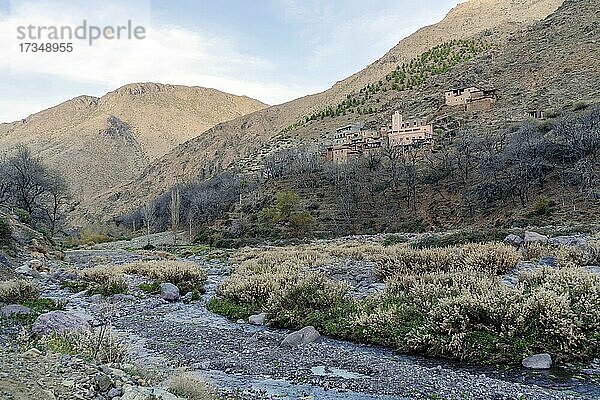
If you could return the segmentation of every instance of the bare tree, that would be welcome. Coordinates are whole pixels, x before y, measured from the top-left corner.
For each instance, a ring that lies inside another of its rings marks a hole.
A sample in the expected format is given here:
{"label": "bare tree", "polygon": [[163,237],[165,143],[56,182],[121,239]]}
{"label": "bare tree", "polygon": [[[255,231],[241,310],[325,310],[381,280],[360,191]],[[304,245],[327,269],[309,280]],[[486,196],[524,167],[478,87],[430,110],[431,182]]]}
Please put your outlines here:
{"label": "bare tree", "polygon": [[170,210],[171,228],[173,236],[173,245],[177,245],[177,234],[179,230],[180,218],[180,194],[179,189],[180,188],[176,187],[171,191]]}
{"label": "bare tree", "polygon": [[143,218],[146,228],[147,241],[147,245],[150,246],[150,238],[151,230],[154,224],[155,219],[154,210],[155,208],[153,203],[151,200],[147,200],[143,205],[141,209]]}

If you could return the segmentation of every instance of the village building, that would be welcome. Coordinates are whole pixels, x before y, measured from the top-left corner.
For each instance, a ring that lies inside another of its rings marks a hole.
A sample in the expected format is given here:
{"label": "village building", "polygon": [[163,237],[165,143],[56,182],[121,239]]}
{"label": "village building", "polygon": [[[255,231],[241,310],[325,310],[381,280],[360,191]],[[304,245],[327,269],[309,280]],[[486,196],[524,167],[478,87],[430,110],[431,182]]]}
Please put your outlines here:
{"label": "village building", "polygon": [[545,112],[541,110],[530,110],[528,111],[527,112],[527,117],[541,120],[545,119]]}
{"label": "village building", "polygon": [[450,90],[445,92],[445,105],[453,107],[461,107],[468,111],[474,111],[490,109],[497,98],[495,89],[485,90],[475,86],[471,87]]}
{"label": "village building", "polygon": [[401,146],[409,146],[431,142],[433,135],[433,129],[432,125],[418,119],[405,121],[400,113],[397,110],[392,116],[392,122],[388,134],[388,142],[390,147]]}
{"label": "village building", "polygon": [[357,123],[346,125],[336,129],[331,145],[327,147],[325,156],[327,160],[339,164],[343,164],[356,157],[367,156],[373,152],[379,152],[384,145],[391,147],[400,146],[413,146],[431,143],[433,136],[433,126],[422,120],[403,120],[402,116],[399,112],[395,112],[392,116],[392,123],[387,127],[382,127],[378,130],[364,129],[364,123]]}

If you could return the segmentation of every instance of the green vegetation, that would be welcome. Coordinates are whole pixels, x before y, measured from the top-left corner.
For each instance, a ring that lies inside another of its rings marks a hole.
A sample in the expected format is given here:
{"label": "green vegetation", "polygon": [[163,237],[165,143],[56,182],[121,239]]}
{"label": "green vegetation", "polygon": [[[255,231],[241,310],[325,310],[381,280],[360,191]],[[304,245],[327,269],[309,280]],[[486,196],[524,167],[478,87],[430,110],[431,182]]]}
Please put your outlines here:
{"label": "green vegetation", "polygon": [[143,291],[149,294],[156,294],[160,292],[160,283],[156,281],[151,281],[153,282],[144,282],[140,283],[139,288]]}
{"label": "green vegetation", "polygon": [[[574,264],[584,259],[573,253],[563,256],[572,263],[559,264],[559,268],[538,269],[521,274],[516,289],[501,284],[497,274],[505,271],[516,263],[518,255],[515,250],[496,242],[435,249],[412,249],[405,244],[389,246],[373,245],[344,246],[336,245],[267,250],[241,251],[235,258],[242,264],[218,287],[217,296],[209,302],[211,310],[236,318],[246,318],[251,312],[266,311],[271,324],[278,327],[295,328],[312,325],[326,335],[393,347],[405,353],[416,353],[489,363],[519,363],[523,357],[534,353],[549,352],[557,362],[586,360],[595,355],[600,348],[600,277]],[[375,260],[386,279],[386,290],[359,300],[350,295],[347,287],[310,268],[330,262],[332,254],[342,260],[359,253],[361,257]]]}
{"label": "green vegetation", "polygon": [[109,235],[104,229],[96,227],[85,227],[75,236],[70,236],[65,239],[64,244],[68,248],[75,248],[77,247],[109,242],[117,240],[117,239]]}
{"label": "green vegetation", "polygon": [[471,243],[482,243],[502,240],[509,232],[505,230],[494,230],[478,229],[476,230],[462,230],[438,236],[434,235],[428,235],[411,243],[410,246],[415,249],[432,248],[437,248],[450,246],[454,246]]}
{"label": "green vegetation", "polygon": [[588,102],[580,100],[573,103],[572,107],[573,109],[573,111],[579,111],[588,108],[589,104]]}
{"label": "green vegetation", "polygon": [[386,75],[385,79],[368,85],[363,88],[357,93],[347,95],[347,98],[335,106],[328,106],[321,110],[303,118],[294,124],[286,128],[283,132],[288,132],[311,121],[352,113],[359,115],[377,113],[377,106],[370,101],[376,93],[390,90],[399,91],[409,90],[421,85],[431,77],[446,72],[456,65],[463,63],[487,51],[492,46],[482,39],[459,39],[445,42],[432,48],[413,59],[409,62],[398,65],[394,71]]}
{"label": "green vegetation", "polygon": [[284,231],[288,236],[295,237],[300,237],[306,234],[309,230],[313,222],[313,218],[308,211],[295,211],[298,207],[299,197],[294,191],[283,191],[277,193],[274,205],[272,206],[263,208],[257,215],[259,223],[271,230],[277,226],[282,227]]}
{"label": "green vegetation", "polygon": [[2,218],[0,218],[0,246],[2,246],[9,245],[11,236],[12,234],[12,230],[10,226],[7,221]]}

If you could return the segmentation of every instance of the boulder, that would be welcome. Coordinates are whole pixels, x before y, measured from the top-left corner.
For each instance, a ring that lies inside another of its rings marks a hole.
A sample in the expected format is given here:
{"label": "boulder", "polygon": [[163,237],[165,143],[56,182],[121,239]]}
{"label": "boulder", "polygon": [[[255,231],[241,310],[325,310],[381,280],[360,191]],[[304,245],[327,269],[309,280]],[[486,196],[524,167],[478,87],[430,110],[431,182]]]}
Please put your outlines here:
{"label": "boulder", "polygon": [[63,311],[52,311],[39,315],[35,321],[32,328],[32,333],[35,335],[48,335],[48,334],[90,329],[90,325],[89,321],[76,314]]}
{"label": "boulder", "polygon": [[40,277],[40,273],[36,270],[31,268],[27,263],[26,263],[21,266],[16,268],[13,272],[23,275],[30,276],[35,278],[39,278]]}
{"label": "boulder", "polygon": [[150,387],[135,386],[127,384],[123,385],[122,392],[121,400],[178,400],[180,398],[162,389]]}
{"label": "boulder", "polygon": [[37,259],[32,259],[27,262],[27,263],[29,267],[39,272],[49,272],[49,268],[41,261]]}
{"label": "boulder", "polygon": [[118,388],[112,388],[108,391],[107,396],[110,399],[112,399],[116,397],[121,396],[122,392],[122,390]]}
{"label": "boulder", "polygon": [[267,314],[263,312],[258,314],[252,315],[248,318],[248,322],[251,324],[256,325],[264,325]]}
{"label": "boulder", "polygon": [[537,354],[527,357],[522,360],[522,364],[525,368],[534,369],[547,369],[551,368],[552,364],[552,360],[551,355],[546,353]]}
{"label": "boulder", "polygon": [[543,235],[533,231],[525,231],[524,239],[524,243],[526,244],[533,243],[547,243],[548,241],[548,236]]}
{"label": "boulder", "polygon": [[523,240],[520,236],[513,234],[508,234],[504,240],[504,243],[517,247],[521,246],[522,245],[524,241]]}
{"label": "boulder", "polygon": [[94,381],[99,391],[103,393],[108,391],[113,385],[113,383],[110,376],[109,375],[105,373],[99,372],[94,377]]}
{"label": "boulder", "polygon": [[170,301],[177,301],[179,298],[179,290],[176,285],[175,285],[171,283],[161,283],[160,286],[160,297],[165,300]]}
{"label": "boulder", "polygon": [[573,246],[578,246],[583,247],[587,245],[587,241],[583,237],[577,236],[558,236],[549,239],[549,243],[554,245]]}
{"label": "boulder", "polygon": [[181,300],[186,303],[190,303],[192,300],[193,295],[192,292],[187,292],[183,297],[182,295]]}
{"label": "boulder", "polygon": [[321,342],[321,336],[315,328],[311,326],[307,326],[297,331],[291,333],[287,335],[281,343],[282,347],[283,346],[295,347],[302,344],[317,342]]}
{"label": "boulder", "polygon": [[556,267],[557,265],[557,261],[556,257],[552,256],[545,256],[541,257],[538,263],[541,265],[553,267]]}
{"label": "boulder", "polygon": [[14,314],[30,314],[31,310],[27,307],[22,305],[16,304],[10,304],[0,308],[0,316],[6,317],[10,316]]}

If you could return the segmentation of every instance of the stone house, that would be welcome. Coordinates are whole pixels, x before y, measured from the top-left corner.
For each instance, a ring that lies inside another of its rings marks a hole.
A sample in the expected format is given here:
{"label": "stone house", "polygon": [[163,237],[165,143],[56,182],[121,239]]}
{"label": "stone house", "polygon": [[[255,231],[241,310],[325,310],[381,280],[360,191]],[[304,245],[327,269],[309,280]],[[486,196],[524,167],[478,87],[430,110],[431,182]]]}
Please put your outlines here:
{"label": "stone house", "polygon": [[433,128],[431,124],[426,123],[426,121],[417,119],[413,120],[404,120],[401,114],[397,110],[392,116],[392,123],[389,129],[388,136],[388,143],[390,147],[401,146],[409,146],[417,144],[430,143],[433,137]]}
{"label": "stone house", "polygon": [[473,86],[468,88],[453,89],[445,92],[445,105],[452,107],[461,107],[467,111],[474,111],[490,109],[497,98],[496,91],[495,89],[486,90]]}

